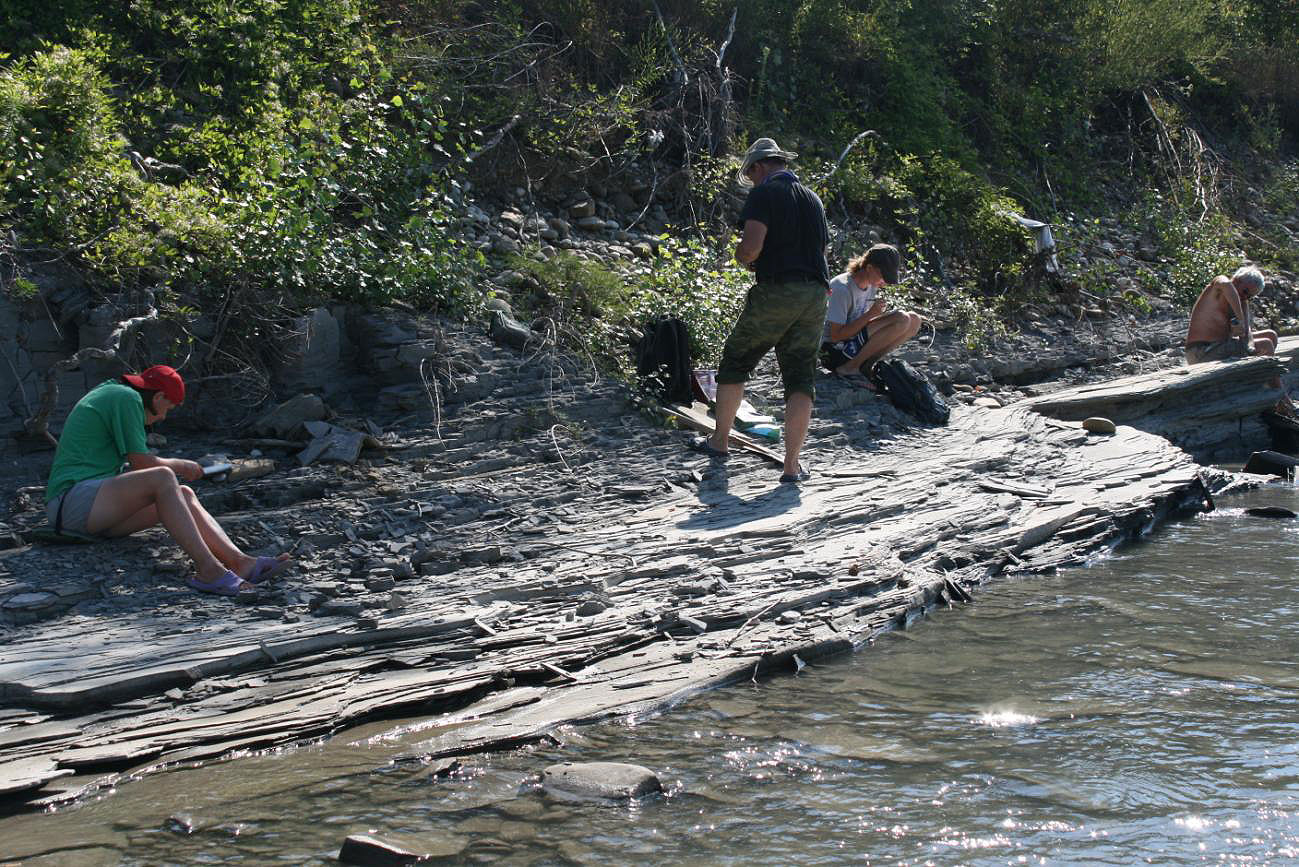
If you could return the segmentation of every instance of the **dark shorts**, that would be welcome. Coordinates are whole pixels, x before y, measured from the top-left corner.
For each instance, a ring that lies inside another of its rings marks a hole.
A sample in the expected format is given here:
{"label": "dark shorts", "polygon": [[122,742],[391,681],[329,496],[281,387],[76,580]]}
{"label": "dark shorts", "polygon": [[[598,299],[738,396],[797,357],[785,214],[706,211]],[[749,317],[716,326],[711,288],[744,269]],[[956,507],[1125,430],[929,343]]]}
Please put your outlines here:
{"label": "dark shorts", "polygon": [[864,327],[861,333],[848,341],[839,342],[850,351],[846,351],[832,342],[824,342],[821,346],[820,360],[824,369],[832,373],[860,353],[869,344],[869,335]]}
{"label": "dark shorts", "polygon": [[810,281],[785,283],[765,282],[756,284],[750,289],[742,312],[725,344],[716,379],[719,384],[744,383],[768,351],[774,347],[787,399],[794,391],[813,396],[818,352],[823,331],[827,299],[826,285],[820,281]]}
{"label": "dark shorts", "polygon": [[1241,358],[1249,355],[1242,337],[1234,337],[1225,340],[1213,341],[1198,341],[1186,343],[1184,352],[1187,364],[1192,364]]}

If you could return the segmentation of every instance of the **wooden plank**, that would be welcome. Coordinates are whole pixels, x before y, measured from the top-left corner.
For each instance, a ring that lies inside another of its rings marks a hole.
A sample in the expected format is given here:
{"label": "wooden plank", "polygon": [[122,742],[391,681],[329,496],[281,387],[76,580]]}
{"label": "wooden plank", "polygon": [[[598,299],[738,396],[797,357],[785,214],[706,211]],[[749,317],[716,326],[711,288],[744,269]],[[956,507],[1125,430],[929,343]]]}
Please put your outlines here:
{"label": "wooden plank", "polygon": [[[706,434],[716,433],[715,421],[706,414],[692,407],[676,406],[665,406],[661,408],[666,415],[684,422],[691,427]],[[727,440],[741,449],[761,456],[783,466],[784,457],[776,452],[733,428]]]}

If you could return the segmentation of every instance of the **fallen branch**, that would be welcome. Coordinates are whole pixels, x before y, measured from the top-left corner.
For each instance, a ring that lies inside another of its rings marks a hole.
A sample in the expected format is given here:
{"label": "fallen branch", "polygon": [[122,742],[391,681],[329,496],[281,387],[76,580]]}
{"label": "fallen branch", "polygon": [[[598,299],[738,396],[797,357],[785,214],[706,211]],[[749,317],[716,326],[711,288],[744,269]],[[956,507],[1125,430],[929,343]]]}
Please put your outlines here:
{"label": "fallen branch", "polygon": [[874,130],[867,130],[860,133],[851,140],[841,153],[834,167],[826,177],[827,183],[837,173],[848,155],[862,140],[868,138],[881,139],[880,135]]}
{"label": "fallen branch", "polygon": [[472,162],[485,153],[499,145],[503,138],[521,121],[521,115],[516,114],[485,144],[466,157],[466,162]]}
{"label": "fallen branch", "polygon": [[683,62],[672,39],[671,34],[657,0],[650,0],[657,16],[670,52],[677,68],[678,86],[684,87],[689,85],[690,79]]}

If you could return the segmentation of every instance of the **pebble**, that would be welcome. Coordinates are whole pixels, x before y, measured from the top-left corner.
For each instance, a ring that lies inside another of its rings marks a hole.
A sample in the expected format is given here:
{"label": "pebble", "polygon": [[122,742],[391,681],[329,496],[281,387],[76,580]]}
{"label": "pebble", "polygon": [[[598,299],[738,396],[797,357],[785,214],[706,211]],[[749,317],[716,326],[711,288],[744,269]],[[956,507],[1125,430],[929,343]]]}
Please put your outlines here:
{"label": "pebble", "polygon": [[1082,423],[1083,429],[1095,434],[1110,435],[1116,433],[1116,426],[1114,422],[1106,418],[1100,417],[1092,417],[1085,419]]}

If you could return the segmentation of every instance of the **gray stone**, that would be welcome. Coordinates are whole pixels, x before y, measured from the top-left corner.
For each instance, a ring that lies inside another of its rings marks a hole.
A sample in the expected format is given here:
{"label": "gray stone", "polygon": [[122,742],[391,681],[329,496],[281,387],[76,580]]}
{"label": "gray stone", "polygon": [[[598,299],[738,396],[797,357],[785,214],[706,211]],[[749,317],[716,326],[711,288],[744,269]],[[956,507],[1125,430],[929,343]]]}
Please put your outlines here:
{"label": "gray stone", "polygon": [[300,435],[304,430],[303,424],[308,421],[320,421],[328,417],[328,409],[325,403],[317,394],[301,394],[284,402],[263,416],[255,423],[254,428],[259,433],[284,438]]}
{"label": "gray stone", "polygon": [[634,799],[663,790],[657,775],[647,768],[634,764],[610,762],[587,762],[579,763],[565,762],[547,767],[542,773],[542,785],[548,793],[585,799]]}
{"label": "gray stone", "polygon": [[319,307],[294,321],[292,336],[284,347],[283,360],[275,371],[277,381],[281,387],[297,389],[322,388],[333,384],[338,376],[343,350],[343,333],[339,322],[327,308]]}
{"label": "gray stone", "polygon": [[387,592],[394,588],[396,583],[394,578],[390,575],[378,576],[373,575],[365,580],[365,587],[372,592]]}
{"label": "gray stone", "polygon": [[313,610],[317,616],[331,616],[358,617],[363,614],[364,607],[361,602],[332,599],[325,601]]}
{"label": "gray stone", "polygon": [[463,853],[468,844],[466,839],[449,835],[442,836],[420,835],[416,837],[404,835],[392,835],[382,838],[367,833],[348,835],[340,849],[338,859],[341,863],[371,867],[391,867],[428,862],[438,859],[456,858]]}
{"label": "gray stone", "polygon": [[0,607],[11,610],[40,609],[58,602],[58,597],[55,593],[41,592],[33,592],[29,593],[20,593],[6,599]]}
{"label": "gray stone", "polygon": [[1101,417],[1089,417],[1082,422],[1082,427],[1089,432],[1098,434],[1109,435],[1116,433],[1116,426],[1114,422],[1109,419]]}
{"label": "gray stone", "polygon": [[579,220],[592,218],[595,214],[595,202],[589,198],[586,198],[572,205],[568,209],[570,215],[574,218]]}
{"label": "gray stone", "polygon": [[401,364],[417,368],[427,359],[439,357],[442,353],[442,348],[438,340],[424,340],[403,345],[398,349],[396,357]]}
{"label": "gray stone", "polygon": [[490,326],[491,335],[497,342],[518,349],[523,349],[530,344],[539,343],[539,338],[533,331],[502,312],[498,310],[492,312]]}
{"label": "gray stone", "polygon": [[522,248],[516,240],[503,236],[499,235],[491,240],[491,251],[499,255],[517,255],[521,253]]}

